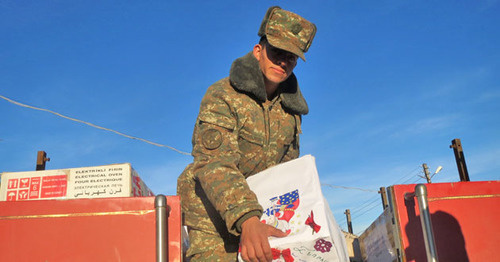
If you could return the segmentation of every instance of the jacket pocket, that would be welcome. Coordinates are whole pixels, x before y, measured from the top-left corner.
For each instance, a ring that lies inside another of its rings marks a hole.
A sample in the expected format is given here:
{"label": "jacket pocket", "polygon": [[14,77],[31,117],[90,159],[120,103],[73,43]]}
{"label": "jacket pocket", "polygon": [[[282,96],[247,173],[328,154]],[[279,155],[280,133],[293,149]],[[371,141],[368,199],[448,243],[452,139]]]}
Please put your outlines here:
{"label": "jacket pocket", "polygon": [[[242,145],[245,145],[246,143],[250,143],[260,147],[261,148],[263,147],[265,139],[265,137],[257,134],[258,133],[252,133],[248,131],[245,129],[241,129],[239,135],[239,142],[240,140],[243,144]],[[240,147],[241,149],[241,144],[240,143]]]}
{"label": "jacket pocket", "polygon": [[252,133],[245,129],[241,129],[238,136],[239,152],[241,156],[239,164],[238,163],[239,168],[246,178],[247,176],[254,174],[255,170],[259,170],[259,166],[261,165],[264,158],[263,153],[263,149],[265,141],[265,137],[256,133]]}

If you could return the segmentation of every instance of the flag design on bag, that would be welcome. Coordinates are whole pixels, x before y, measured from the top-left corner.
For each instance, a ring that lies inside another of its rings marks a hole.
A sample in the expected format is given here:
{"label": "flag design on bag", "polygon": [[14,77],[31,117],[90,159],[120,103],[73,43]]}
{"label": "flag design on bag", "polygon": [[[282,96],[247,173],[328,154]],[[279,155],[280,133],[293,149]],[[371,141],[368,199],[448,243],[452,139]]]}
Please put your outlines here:
{"label": "flag design on bag", "polygon": [[295,212],[298,207],[300,202],[300,198],[299,194],[298,189],[287,193],[270,199],[272,205],[264,211],[264,214],[268,216],[268,218],[262,221],[262,222],[273,226],[285,232],[290,233],[291,230],[289,224],[290,221],[295,214]]}
{"label": "flag design on bag", "polygon": [[280,208],[280,213],[279,211],[276,215],[279,220],[286,220],[288,223],[295,213],[295,211],[298,207],[300,201],[299,198],[298,190],[293,190],[295,191],[290,192],[279,197],[279,200],[278,204],[285,208]]}

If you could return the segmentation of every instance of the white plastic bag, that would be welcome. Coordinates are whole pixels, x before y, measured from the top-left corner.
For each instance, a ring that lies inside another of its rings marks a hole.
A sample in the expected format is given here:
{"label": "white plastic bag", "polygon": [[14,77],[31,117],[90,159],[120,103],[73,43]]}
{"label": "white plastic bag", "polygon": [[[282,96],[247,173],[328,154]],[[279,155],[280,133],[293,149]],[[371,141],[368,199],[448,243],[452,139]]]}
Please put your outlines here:
{"label": "white plastic bag", "polygon": [[338,226],[322,193],[314,157],[309,155],[299,158],[270,168],[248,178],[247,181],[251,189],[255,192],[264,211],[261,221],[289,233],[288,237],[280,238],[270,237],[269,241],[273,251],[273,261],[309,261],[348,262],[349,258],[344,236]]}

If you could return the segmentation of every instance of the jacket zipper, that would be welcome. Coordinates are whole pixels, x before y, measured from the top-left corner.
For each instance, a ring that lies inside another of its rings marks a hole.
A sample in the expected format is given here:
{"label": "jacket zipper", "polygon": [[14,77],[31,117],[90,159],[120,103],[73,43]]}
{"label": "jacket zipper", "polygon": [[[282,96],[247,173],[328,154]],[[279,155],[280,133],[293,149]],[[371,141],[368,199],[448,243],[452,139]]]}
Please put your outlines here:
{"label": "jacket zipper", "polygon": [[265,144],[266,148],[269,146],[270,142],[270,119],[269,108],[269,104],[264,104],[264,109],[265,133],[266,138],[265,139]]}

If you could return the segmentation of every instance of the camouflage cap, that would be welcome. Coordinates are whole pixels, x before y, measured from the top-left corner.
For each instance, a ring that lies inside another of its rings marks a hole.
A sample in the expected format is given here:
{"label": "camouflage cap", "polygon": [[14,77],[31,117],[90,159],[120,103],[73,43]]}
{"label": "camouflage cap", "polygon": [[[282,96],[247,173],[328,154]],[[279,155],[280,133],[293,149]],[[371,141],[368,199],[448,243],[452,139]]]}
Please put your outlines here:
{"label": "camouflage cap", "polygon": [[274,6],[269,8],[263,20],[258,33],[260,37],[265,36],[267,37],[269,44],[277,48],[285,50],[295,54],[300,57],[305,61],[304,53],[308,51],[316,32],[316,26],[312,23],[297,14],[284,10],[277,6]]}

